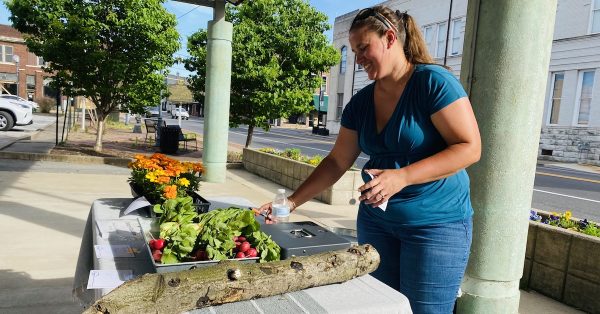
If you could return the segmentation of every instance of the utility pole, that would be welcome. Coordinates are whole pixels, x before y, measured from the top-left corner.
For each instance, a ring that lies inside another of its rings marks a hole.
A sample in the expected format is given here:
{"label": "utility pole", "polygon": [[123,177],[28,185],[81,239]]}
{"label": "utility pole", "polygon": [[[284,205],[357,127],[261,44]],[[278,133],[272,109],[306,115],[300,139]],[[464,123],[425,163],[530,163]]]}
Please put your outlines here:
{"label": "utility pole", "polygon": [[17,54],[13,55],[13,61],[15,62],[16,68],[16,96],[19,96],[19,85],[20,87],[19,80],[19,67],[20,59],[19,55],[15,55]]}

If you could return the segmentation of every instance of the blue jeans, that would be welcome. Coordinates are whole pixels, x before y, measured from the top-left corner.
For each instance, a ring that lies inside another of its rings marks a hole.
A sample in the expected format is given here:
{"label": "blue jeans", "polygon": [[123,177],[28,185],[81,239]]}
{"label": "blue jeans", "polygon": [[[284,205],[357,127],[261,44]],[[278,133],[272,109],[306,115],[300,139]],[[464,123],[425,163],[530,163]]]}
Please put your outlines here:
{"label": "blue jeans", "polygon": [[371,213],[379,208],[366,208],[361,206],[358,214],[357,223],[358,243],[363,244],[368,243],[374,246],[380,254],[380,266],[371,275],[405,295],[409,299],[412,310],[415,314],[428,313],[452,313],[454,305],[467,263],[472,239],[472,221],[471,217],[456,222],[421,226],[404,226],[398,223],[382,220]]}

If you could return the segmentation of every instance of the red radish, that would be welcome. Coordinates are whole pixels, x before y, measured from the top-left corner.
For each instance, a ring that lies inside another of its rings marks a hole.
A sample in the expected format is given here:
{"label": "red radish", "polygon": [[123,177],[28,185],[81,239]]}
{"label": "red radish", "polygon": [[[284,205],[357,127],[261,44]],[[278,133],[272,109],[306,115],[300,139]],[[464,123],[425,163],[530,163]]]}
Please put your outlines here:
{"label": "red radish", "polygon": [[151,239],[149,242],[149,247],[153,250],[157,249],[155,247],[156,240],[155,239]]}
{"label": "red radish", "polygon": [[162,252],[159,250],[154,250],[152,255],[155,262],[160,262],[162,257]]}
{"label": "red radish", "polygon": [[246,237],[243,236],[239,236],[237,240],[235,241],[243,242],[247,241]]}
{"label": "red radish", "polygon": [[258,253],[256,249],[254,248],[249,248],[246,252],[246,257],[257,257]]}
{"label": "red radish", "polygon": [[251,246],[249,242],[246,241],[244,242],[240,245],[239,250],[240,252],[244,252],[244,253],[249,249],[250,249]]}
{"label": "red radish", "polygon": [[198,249],[195,255],[196,260],[201,261],[207,260],[208,258],[206,252],[206,251]]}
{"label": "red radish", "polygon": [[234,242],[238,242],[239,241],[239,237],[238,236],[234,236],[233,239]]}
{"label": "red radish", "polygon": [[235,258],[244,258],[247,256],[242,252],[238,252],[235,256]]}
{"label": "red radish", "polygon": [[155,240],[154,245],[155,249],[160,250],[162,250],[164,248],[165,244],[165,239],[161,239],[163,238]]}

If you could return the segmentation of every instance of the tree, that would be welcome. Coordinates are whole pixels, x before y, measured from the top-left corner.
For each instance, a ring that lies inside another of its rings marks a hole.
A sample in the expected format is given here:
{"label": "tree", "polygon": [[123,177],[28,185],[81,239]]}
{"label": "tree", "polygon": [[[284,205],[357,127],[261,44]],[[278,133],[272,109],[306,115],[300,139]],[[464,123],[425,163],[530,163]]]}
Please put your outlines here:
{"label": "tree", "polygon": [[[245,147],[250,145],[254,128],[261,127],[267,131],[271,128],[268,120],[311,111],[312,95],[321,82],[321,74],[339,61],[339,54],[328,42],[324,32],[330,28],[326,15],[316,10],[303,0],[253,0],[236,7],[228,7],[227,18],[234,25],[231,91],[230,126],[235,127],[241,124],[248,124],[248,134]],[[207,35],[205,30],[200,30],[188,38],[188,52],[191,57],[185,60],[185,68],[198,74],[191,76],[191,84],[196,100],[203,102],[206,71]]]}
{"label": "tree", "polygon": [[162,7],[163,0],[8,0],[7,6],[11,12],[10,19],[16,29],[25,34],[26,43],[30,51],[43,58],[50,64],[43,69],[55,75],[53,84],[69,96],[83,96],[89,98],[96,106],[98,118],[96,143],[94,148],[97,152],[102,150],[102,136],[106,117],[121,105],[137,107],[147,104],[157,104],[160,100],[160,91],[165,87],[163,70],[174,63],[173,53],[179,48],[178,34],[175,28],[176,18]]}

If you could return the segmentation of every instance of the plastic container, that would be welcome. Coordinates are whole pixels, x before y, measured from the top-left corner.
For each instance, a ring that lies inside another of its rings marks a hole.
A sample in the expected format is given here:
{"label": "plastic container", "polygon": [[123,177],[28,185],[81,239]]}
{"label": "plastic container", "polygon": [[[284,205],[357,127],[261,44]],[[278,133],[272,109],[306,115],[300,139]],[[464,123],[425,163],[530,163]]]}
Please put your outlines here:
{"label": "plastic container", "polygon": [[285,193],[287,191],[284,189],[278,189],[276,196],[272,203],[272,215],[274,223],[278,223],[289,222],[290,208],[289,202]]}

